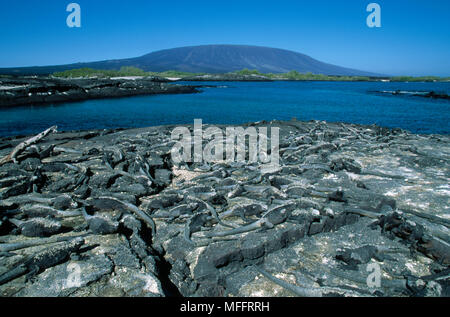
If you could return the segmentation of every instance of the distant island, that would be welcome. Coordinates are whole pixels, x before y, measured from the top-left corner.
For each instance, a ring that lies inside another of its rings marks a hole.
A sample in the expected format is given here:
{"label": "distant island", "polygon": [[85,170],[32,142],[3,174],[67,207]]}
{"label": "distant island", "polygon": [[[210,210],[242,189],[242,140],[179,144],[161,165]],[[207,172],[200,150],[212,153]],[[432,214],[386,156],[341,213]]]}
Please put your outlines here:
{"label": "distant island", "polygon": [[139,68],[146,72],[162,72],[173,71],[185,73],[199,73],[222,74],[239,71],[243,69],[254,69],[262,73],[268,73],[279,74],[294,71],[301,73],[307,73],[340,76],[356,76],[383,77],[383,75],[366,71],[347,68],[322,62],[304,54],[283,49],[243,45],[202,45],[169,49],[153,52],[140,57],[84,63],[78,63],[65,65],[30,67],[8,68],[0,68],[0,74],[11,75],[38,75],[43,76],[74,69],[87,68],[106,70],[118,70],[122,67],[134,67]]}
{"label": "distant island", "polygon": [[170,49],[158,51],[134,58],[51,66],[44,66],[9,68],[0,68],[0,76],[48,76],[60,78],[103,78],[126,77],[155,77],[193,81],[268,81],[283,80],[316,81],[380,81],[425,82],[450,81],[450,77],[425,76],[421,77],[399,76],[392,76],[338,66],[322,62],[304,54],[287,50],[274,48],[243,45],[203,45]]}

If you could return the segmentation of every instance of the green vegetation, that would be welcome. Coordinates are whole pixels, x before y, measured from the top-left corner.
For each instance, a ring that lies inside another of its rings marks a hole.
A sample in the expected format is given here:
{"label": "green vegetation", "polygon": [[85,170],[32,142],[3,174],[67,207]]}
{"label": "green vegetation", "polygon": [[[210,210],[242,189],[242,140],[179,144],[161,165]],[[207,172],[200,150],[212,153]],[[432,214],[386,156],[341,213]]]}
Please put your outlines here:
{"label": "green vegetation", "polygon": [[179,78],[198,75],[203,75],[201,74],[175,71],[157,72],[146,72],[141,69],[134,67],[129,66],[127,67],[123,67],[119,70],[103,70],[88,68],[84,68],[68,70],[63,72],[57,72],[53,74],[54,77],[67,78],[90,78],[94,77],[101,78],[120,77],[137,76],[148,77],[146,76],[171,77]]}
{"label": "green vegetation", "polygon": [[429,76],[417,77],[403,76],[380,78],[373,78],[365,76],[335,76],[319,74],[314,74],[310,72],[306,73],[301,73],[297,71],[291,71],[287,73],[278,74],[268,73],[262,73],[257,70],[242,69],[244,70],[233,72],[231,74],[246,76],[263,76],[273,80],[287,80],[310,81],[374,81],[383,79],[388,80],[395,82],[434,82],[436,81],[441,82],[446,81],[450,81],[450,77],[443,77]]}
{"label": "green vegetation", "polygon": [[123,67],[119,70],[100,70],[88,68],[84,68],[68,70],[63,72],[58,72],[53,74],[54,77],[71,78],[81,78],[91,77],[106,78],[113,77],[136,76],[149,76],[149,74],[138,68],[134,67]]}
{"label": "green vegetation", "polygon": [[293,80],[314,81],[368,81],[372,80],[368,77],[358,76],[332,76],[320,74],[314,74],[310,72],[306,73],[300,73],[296,71],[291,71],[285,74],[275,75],[280,79],[285,78],[289,80]]}
{"label": "green vegetation", "polygon": [[263,76],[273,80],[287,80],[310,81],[374,81],[383,79],[388,80],[395,82],[441,82],[450,81],[450,77],[425,76],[421,77],[399,76],[395,77],[377,78],[373,78],[365,76],[335,76],[319,74],[314,74],[310,72],[306,73],[301,73],[297,71],[291,71],[287,73],[278,74],[268,73],[262,73],[256,70],[242,69],[244,70],[233,72],[232,74],[240,75],[255,76]]}
{"label": "green vegetation", "polygon": [[[192,73],[176,71],[154,72],[146,72],[141,69],[134,67],[123,67],[119,70],[102,70],[87,68],[75,69],[62,72],[58,72],[53,74],[54,77],[66,78],[86,78],[93,77],[104,78],[117,77],[140,76],[144,77],[149,76],[171,78],[181,78],[204,75],[204,73]],[[292,71],[282,74],[262,73],[257,70],[242,69],[242,70],[229,73],[229,75],[248,76],[258,76],[265,77],[272,80],[287,80],[310,81],[373,81],[380,80],[380,78],[373,78],[362,76],[332,76],[320,74],[314,74],[310,72],[306,73],[301,73],[297,71]],[[445,78],[432,76],[420,77],[398,76],[399,77],[384,78],[382,79],[398,82],[423,82],[446,81],[450,81],[450,77]]]}
{"label": "green vegetation", "polygon": [[396,82],[432,82],[439,81],[437,82],[446,81],[450,81],[450,77],[446,77],[426,76],[421,77],[401,76],[396,76],[398,77],[394,77],[390,78],[391,81]]}
{"label": "green vegetation", "polygon": [[368,77],[356,76],[331,76],[319,74],[307,73],[300,73],[297,71],[291,71],[287,73],[278,74],[268,73],[262,73],[256,70],[242,69],[244,70],[233,72],[232,74],[248,76],[263,76],[273,80],[287,80],[310,81],[368,81],[372,80]]}
{"label": "green vegetation", "polygon": [[257,70],[250,70],[245,68],[245,69],[238,71],[230,73],[233,74],[247,76],[253,75],[262,76],[269,77],[267,76],[272,74],[266,74],[262,73]]}

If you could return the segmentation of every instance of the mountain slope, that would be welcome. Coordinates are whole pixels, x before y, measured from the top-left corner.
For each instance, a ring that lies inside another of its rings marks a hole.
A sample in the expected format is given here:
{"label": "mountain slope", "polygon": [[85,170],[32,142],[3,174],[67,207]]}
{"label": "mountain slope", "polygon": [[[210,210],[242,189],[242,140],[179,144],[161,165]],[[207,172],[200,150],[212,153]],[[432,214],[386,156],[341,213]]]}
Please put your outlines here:
{"label": "mountain slope", "polygon": [[346,68],[321,62],[301,53],[280,49],[254,46],[232,45],[203,45],[163,50],[155,52],[136,58],[64,65],[39,67],[9,68],[0,69],[0,74],[9,74],[26,75],[35,74],[39,75],[50,74],[54,72],[86,67],[100,69],[119,69],[123,66],[134,66],[144,70],[158,72],[171,70],[198,73],[225,73],[245,69],[254,69],[266,73],[283,73],[295,70],[302,73],[311,72],[317,74],[334,75],[377,76],[373,73]]}

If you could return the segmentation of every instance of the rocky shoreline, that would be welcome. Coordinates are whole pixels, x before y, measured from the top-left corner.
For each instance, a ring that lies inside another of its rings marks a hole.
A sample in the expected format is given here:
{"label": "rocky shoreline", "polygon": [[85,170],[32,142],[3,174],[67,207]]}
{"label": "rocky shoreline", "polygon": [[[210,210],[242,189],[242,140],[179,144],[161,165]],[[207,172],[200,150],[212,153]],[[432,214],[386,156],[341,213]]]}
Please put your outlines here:
{"label": "rocky shoreline", "polygon": [[385,95],[402,96],[415,97],[419,97],[433,99],[437,99],[450,100],[450,96],[445,93],[441,93],[433,91],[405,91],[398,90],[394,91],[375,91],[373,92],[378,94]]}
{"label": "rocky shoreline", "polygon": [[179,80],[182,81],[221,81],[228,82],[226,81],[249,82],[270,82],[275,81],[268,77],[260,75],[250,75],[228,74],[207,74],[205,75],[199,75],[184,77]]}
{"label": "rocky shoreline", "polygon": [[[52,128],[27,143],[28,138],[0,138],[0,157],[4,158],[0,167],[0,296],[268,296],[450,296],[450,238],[449,179],[450,137],[446,135],[417,135],[398,129],[323,122],[254,122],[247,126],[280,128],[280,167],[272,167],[254,163],[174,164],[170,158],[172,126],[122,130],[110,130],[56,133]],[[367,282],[378,267],[380,271],[380,284],[375,286]]]}
{"label": "rocky shoreline", "polygon": [[198,87],[192,86],[170,84],[167,80],[160,78],[118,79],[66,79],[44,78],[0,78],[0,107],[9,107],[21,105],[38,104],[47,104],[78,101],[93,99],[125,97],[129,96],[159,94],[177,94],[194,93],[199,92]]}

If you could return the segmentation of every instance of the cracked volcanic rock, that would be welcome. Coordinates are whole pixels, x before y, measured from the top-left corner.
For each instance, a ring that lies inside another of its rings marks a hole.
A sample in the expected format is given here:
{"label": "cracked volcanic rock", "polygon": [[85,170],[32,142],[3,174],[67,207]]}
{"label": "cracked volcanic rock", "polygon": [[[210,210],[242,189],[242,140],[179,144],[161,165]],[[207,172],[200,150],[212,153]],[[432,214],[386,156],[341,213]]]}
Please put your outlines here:
{"label": "cracked volcanic rock", "polygon": [[[174,164],[171,159],[171,126],[136,129],[54,133],[21,152],[13,162],[0,165],[0,295],[5,296],[349,296],[449,296],[450,234],[449,137],[441,135],[415,135],[399,129],[319,122],[257,122],[250,125],[280,127],[280,168],[273,168],[256,163]],[[0,156],[5,157],[25,138],[5,138],[0,140]],[[379,287],[368,284],[368,265],[378,264],[381,274]]]}

